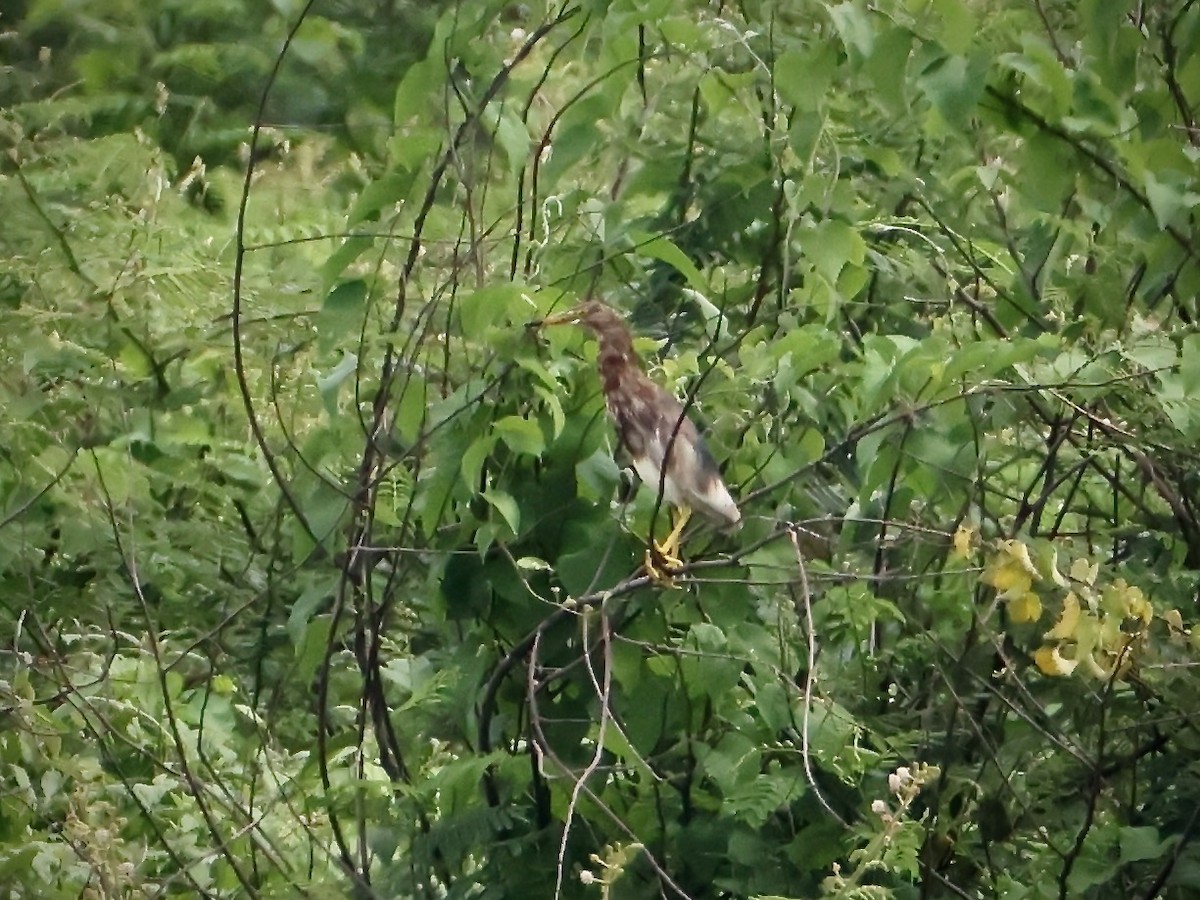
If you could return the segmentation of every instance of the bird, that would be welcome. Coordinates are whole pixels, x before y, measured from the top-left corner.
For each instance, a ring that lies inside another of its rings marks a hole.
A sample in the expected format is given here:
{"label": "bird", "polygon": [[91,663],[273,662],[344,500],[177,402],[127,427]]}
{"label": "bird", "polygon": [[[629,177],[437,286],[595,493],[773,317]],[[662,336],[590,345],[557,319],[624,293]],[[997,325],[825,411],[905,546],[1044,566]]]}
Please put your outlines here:
{"label": "bird", "polygon": [[647,574],[658,583],[672,584],[671,575],[683,565],[678,556],[682,532],[695,511],[720,528],[731,529],[741,522],[741,513],[702,437],[680,402],[669,392],[648,378],[634,349],[631,332],[618,312],[606,303],[593,297],[536,324],[542,327],[570,324],[583,326],[595,336],[599,345],[597,364],[608,413],[641,481],[675,509],[675,520],[668,537],[660,544],[651,538],[644,562]]}

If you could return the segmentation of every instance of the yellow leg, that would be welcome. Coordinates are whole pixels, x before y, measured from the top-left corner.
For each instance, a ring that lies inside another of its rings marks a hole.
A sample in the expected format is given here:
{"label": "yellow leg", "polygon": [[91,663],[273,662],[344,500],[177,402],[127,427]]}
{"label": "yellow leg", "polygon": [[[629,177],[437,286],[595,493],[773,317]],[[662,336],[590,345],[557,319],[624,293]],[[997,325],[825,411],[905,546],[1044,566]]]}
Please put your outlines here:
{"label": "yellow leg", "polygon": [[656,545],[659,552],[667,562],[672,563],[677,567],[682,564],[676,555],[679,550],[681,535],[691,516],[691,510],[687,507],[680,507],[676,514],[676,519],[673,529],[662,543]]}
{"label": "yellow leg", "polygon": [[683,530],[691,516],[691,508],[681,507],[676,514],[676,520],[672,530],[663,542],[654,542],[653,550],[647,549],[645,557],[645,568],[649,577],[656,582],[668,587],[675,587],[671,574],[672,570],[680,569],[683,563],[677,555]]}

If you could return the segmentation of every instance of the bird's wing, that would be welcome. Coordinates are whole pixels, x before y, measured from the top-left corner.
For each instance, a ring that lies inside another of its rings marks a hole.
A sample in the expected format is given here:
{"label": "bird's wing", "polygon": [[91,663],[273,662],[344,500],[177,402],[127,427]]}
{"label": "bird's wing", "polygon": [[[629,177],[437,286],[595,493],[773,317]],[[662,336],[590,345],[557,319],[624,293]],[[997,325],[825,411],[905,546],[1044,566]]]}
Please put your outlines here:
{"label": "bird's wing", "polygon": [[[673,457],[678,454],[675,469],[684,488],[683,495],[684,503],[708,520],[722,527],[731,528],[742,520],[742,514],[721,477],[721,472],[695,426],[688,421],[695,439],[680,445],[678,437],[671,451]],[[683,435],[683,428],[679,428],[679,435]]]}
{"label": "bird's wing", "polygon": [[719,470],[696,427],[677,400],[666,391],[647,381],[620,404],[620,410],[614,413],[622,441],[632,456],[639,475],[651,490],[658,490],[664,461],[670,452],[669,476],[664,483],[664,500],[676,506],[688,506],[718,524],[729,526],[740,522],[741,514],[721,478]]}
{"label": "bird's wing", "polygon": [[[694,442],[689,442],[683,449],[679,463],[680,467],[691,469],[692,477],[687,480],[688,490],[685,502],[704,517],[721,526],[732,527],[740,522],[741,514],[721,476],[718,466],[698,432]],[[696,432],[695,426],[691,425],[691,431]],[[672,447],[672,453],[677,451]]]}

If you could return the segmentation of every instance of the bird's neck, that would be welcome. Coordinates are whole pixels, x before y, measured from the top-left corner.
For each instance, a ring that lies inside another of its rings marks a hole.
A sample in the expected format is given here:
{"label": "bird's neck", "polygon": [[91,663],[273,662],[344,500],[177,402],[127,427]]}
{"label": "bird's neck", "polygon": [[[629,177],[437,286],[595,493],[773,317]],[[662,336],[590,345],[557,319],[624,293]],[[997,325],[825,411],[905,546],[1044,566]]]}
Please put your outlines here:
{"label": "bird's neck", "polygon": [[629,334],[607,333],[598,333],[599,349],[597,365],[606,395],[611,395],[612,391],[619,390],[622,384],[622,379],[628,377],[629,372],[640,373],[640,362],[633,348]]}

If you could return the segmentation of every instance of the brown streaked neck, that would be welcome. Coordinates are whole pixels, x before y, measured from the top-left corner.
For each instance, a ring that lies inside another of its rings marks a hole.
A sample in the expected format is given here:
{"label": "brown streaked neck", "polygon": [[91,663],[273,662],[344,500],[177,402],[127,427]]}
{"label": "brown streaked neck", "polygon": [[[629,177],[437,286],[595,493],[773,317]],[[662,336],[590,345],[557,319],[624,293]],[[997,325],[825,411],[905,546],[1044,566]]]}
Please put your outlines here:
{"label": "brown streaked neck", "polygon": [[640,361],[633,347],[632,337],[628,329],[615,313],[609,311],[607,315],[590,317],[584,324],[596,335],[599,345],[597,364],[605,392],[608,393],[618,388],[623,377],[629,377],[631,373],[640,374]]}

